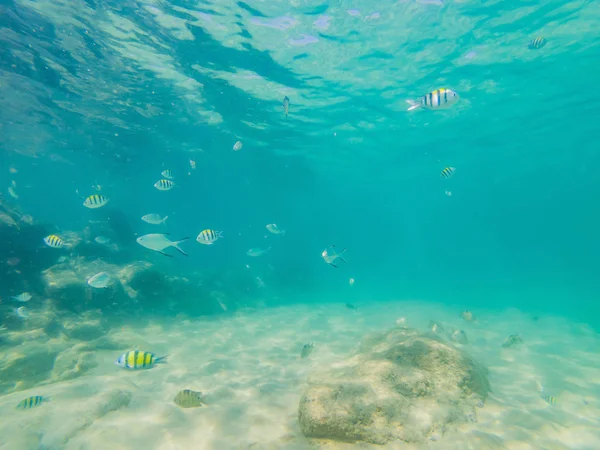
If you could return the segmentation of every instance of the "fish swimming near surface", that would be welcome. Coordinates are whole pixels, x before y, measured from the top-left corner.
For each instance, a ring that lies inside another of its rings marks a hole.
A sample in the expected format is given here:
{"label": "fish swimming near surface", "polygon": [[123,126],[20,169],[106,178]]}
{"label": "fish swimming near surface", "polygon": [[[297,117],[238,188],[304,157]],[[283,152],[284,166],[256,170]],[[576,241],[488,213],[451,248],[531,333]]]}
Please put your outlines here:
{"label": "fish swimming near surface", "polygon": [[116,365],[120,367],[132,370],[147,369],[152,367],[157,364],[166,363],[167,356],[160,357],[156,357],[153,353],[144,351],[132,350],[120,356],[115,362]]}
{"label": "fish swimming near surface", "polygon": [[286,231],[285,230],[281,230],[277,225],[278,224],[267,224],[266,227],[269,232],[273,234],[276,234],[285,235]]}
{"label": "fish swimming near surface", "polygon": [[528,47],[530,49],[535,50],[540,49],[546,45],[547,41],[545,38],[541,37],[536,37],[529,42]]}
{"label": "fish swimming near surface", "polygon": [[450,89],[442,88],[433,91],[423,96],[416,100],[406,100],[411,106],[407,109],[410,111],[421,107],[433,110],[448,108],[454,104],[459,98],[458,94]]}
{"label": "fish swimming near surface", "polygon": [[234,151],[238,151],[242,149],[243,145],[241,141],[238,141],[234,144],[233,149]]}
{"label": "fish swimming near surface", "polygon": [[331,245],[321,253],[322,258],[330,265],[336,268],[339,267],[335,264],[334,264],[337,259],[340,259],[342,262],[347,263],[341,255],[348,249],[345,248],[338,253],[335,249],[335,245]]}
{"label": "fish swimming near surface", "polygon": [[158,181],[154,184],[155,188],[161,191],[167,191],[172,189],[175,185],[171,180],[166,179],[162,179]]}
{"label": "fish swimming near surface", "polygon": [[300,357],[303,359],[309,356],[313,352],[314,348],[314,343],[310,342],[312,343],[308,343],[303,346],[300,355]]}
{"label": "fish swimming near surface", "polygon": [[289,99],[286,95],[283,100],[282,107],[283,105],[284,113],[286,118],[288,117],[289,109]]}
{"label": "fish swimming near surface", "polygon": [[20,302],[28,302],[32,298],[31,294],[27,292],[24,292],[16,296],[13,296],[12,298]]}
{"label": "fish swimming near surface", "polygon": [[147,234],[142,236],[141,236],[136,239],[137,243],[147,248],[158,252],[166,256],[172,257],[162,251],[168,247],[173,247],[181,253],[186,256],[188,255],[178,245],[190,238],[186,237],[178,241],[172,241],[167,238],[165,234]]}
{"label": "fish swimming near surface", "polygon": [[48,246],[52,248],[61,248],[65,245],[61,238],[59,236],[55,235],[49,235],[43,239],[44,243]]}
{"label": "fish swimming near surface", "polygon": [[100,208],[106,205],[109,201],[109,199],[103,195],[98,194],[95,194],[88,196],[85,200],[83,204],[86,207],[91,209],[95,209]]}
{"label": "fish swimming near surface", "polygon": [[160,215],[153,213],[143,215],[141,219],[147,223],[155,225],[159,225],[161,224],[166,225],[166,221],[168,217],[168,215],[161,219]]}
{"label": "fish swimming near surface", "polygon": [[99,272],[91,277],[87,280],[87,284],[91,287],[100,289],[107,288],[112,282],[112,278],[105,272]]}
{"label": "fish swimming near surface", "polygon": [[454,174],[456,170],[456,168],[452,167],[446,167],[441,171],[440,176],[441,178],[446,179],[451,178]]}
{"label": "fish swimming near surface", "polygon": [[266,249],[260,248],[253,248],[249,249],[246,253],[248,256],[255,257],[261,256],[267,253],[272,248],[270,247]]}
{"label": "fish swimming near surface", "polygon": [[222,231],[217,231],[210,229],[206,229],[199,233],[196,239],[199,243],[206,245],[211,245],[219,239],[223,237]]}
{"label": "fish swimming near surface", "polygon": [[178,406],[182,408],[192,408],[204,406],[202,392],[199,392],[188,389],[185,389],[178,392],[173,401]]}
{"label": "fish swimming near surface", "polygon": [[170,180],[173,179],[173,175],[171,170],[167,169],[166,169],[162,171],[161,174],[163,177]]}
{"label": "fish swimming near surface", "polygon": [[31,396],[21,401],[16,407],[18,409],[29,409],[37,407],[41,405],[42,403],[50,401],[50,397],[36,396]]}

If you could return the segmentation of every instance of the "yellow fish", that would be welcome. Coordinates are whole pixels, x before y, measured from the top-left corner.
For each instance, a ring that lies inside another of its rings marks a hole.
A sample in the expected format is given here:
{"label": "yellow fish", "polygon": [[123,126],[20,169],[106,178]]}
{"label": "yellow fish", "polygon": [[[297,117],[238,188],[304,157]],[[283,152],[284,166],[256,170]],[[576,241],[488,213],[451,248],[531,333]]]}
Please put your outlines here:
{"label": "yellow fish", "polygon": [[197,236],[196,240],[200,243],[206,245],[210,245],[219,239],[223,237],[221,231],[217,231],[210,229],[205,229]]}
{"label": "yellow fish", "polygon": [[530,41],[530,42],[528,46],[529,49],[539,49],[546,45],[547,42],[545,38],[541,37],[537,37]]}
{"label": "yellow fish", "polygon": [[34,408],[41,405],[44,402],[46,402],[50,400],[49,398],[41,396],[31,396],[21,401],[16,407],[18,409],[29,409]]}
{"label": "yellow fish", "polygon": [[92,209],[96,209],[101,207],[107,204],[109,200],[108,198],[100,194],[95,194],[88,196],[85,200],[83,204],[86,207]]}
{"label": "yellow fish", "polygon": [[411,106],[407,109],[410,111],[422,107],[429,109],[443,109],[452,106],[459,98],[458,94],[450,89],[442,88],[433,91],[415,100],[406,100]]}
{"label": "yellow fish", "polygon": [[184,389],[179,392],[174,398],[174,403],[182,408],[191,408],[203,406],[205,405],[202,401],[202,393],[194,391],[188,389]]}
{"label": "yellow fish", "polygon": [[440,175],[441,177],[442,178],[447,179],[453,176],[456,170],[454,167],[447,167],[442,170]]}
{"label": "yellow fish", "polygon": [[129,351],[120,356],[115,362],[116,365],[120,367],[134,370],[154,367],[155,364],[166,363],[167,356],[157,357],[152,353],[143,351],[133,350],[134,351]]}
{"label": "yellow fish", "polygon": [[49,235],[43,239],[45,244],[50,247],[55,248],[59,248],[63,247],[64,244],[61,238],[56,235]]}
{"label": "yellow fish", "polygon": [[175,184],[171,181],[167,179],[162,179],[158,181],[154,184],[155,188],[162,191],[167,191],[173,188]]}

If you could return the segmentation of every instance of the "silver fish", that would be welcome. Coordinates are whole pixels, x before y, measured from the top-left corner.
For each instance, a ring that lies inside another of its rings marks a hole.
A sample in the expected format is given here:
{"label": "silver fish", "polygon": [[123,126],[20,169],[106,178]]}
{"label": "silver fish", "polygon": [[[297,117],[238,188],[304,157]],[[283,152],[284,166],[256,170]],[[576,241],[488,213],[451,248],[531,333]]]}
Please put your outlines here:
{"label": "silver fish", "polygon": [[99,272],[87,280],[87,284],[92,287],[100,289],[107,288],[112,282],[110,276],[105,272]]}
{"label": "silver fish", "polygon": [[166,225],[166,221],[168,217],[168,215],[161,219],[160,215],[153,213],[143,215],[141,219],[146,222],[150,224],[157,225],[163,224]]}
{"label": "silver fish", "polygon": [[98,236],[94,239],[98,244],[105,245],[110,244],[111,241],[110,238],[103,236]]}
{"label": "silver fish", "polygon": [[252,248],[250,249],[245,253],[249,256],[256,257],[261,256],[267,253],[271,248],[272,247],[270,247],[266,249],[258,248]]}
{"label": "silver fish", "polygon": [[27,319],[29,316],[29,314],[27,310],[24,306],[22,306],[18,308],[17,307],[15,311],[18,316],[23,319]]}
{"label": "silver fish", "polygon": [[345,248],[338,253],[335,249],[335,245],[331,245],[323,251],[321,255],[325,262],[332,266],[337,268],[338,266],[333,263],[338,259],[345,263],[347,262],[341,256],[347,249]]}
{"label": "silver fish", "polygon": [[188,237],[184,238],[178,241],[172,241],[167,238],[164,234],[148,234],[140,237],[136,239],[137,243],[147,248],[158,252],[166,256],[171,256],[162,251],[168,247],[172,247],[176,248],[179,252],[186,256],[188,255],[179,247],[179,244],[190,238]]}
{"label": "silver fish", "polygon": [[266,227],[268,231],[274,234],[279,234],[283,235],[286,233],[285,230],[281,230],[277,225],[278,224],[267,224]]}
{"label": "silver fish", "polygon": [[162,176],[167,179],[173,179],[173,175],[171,170],[167,169],[166,169],[161,172],[161,174]]}
{"label": "silver fish", "polygon": [[24,292],[16,296],[13,296],[12,298],[20,302],[28,302],[32,298],[31,294],[27,292]]}

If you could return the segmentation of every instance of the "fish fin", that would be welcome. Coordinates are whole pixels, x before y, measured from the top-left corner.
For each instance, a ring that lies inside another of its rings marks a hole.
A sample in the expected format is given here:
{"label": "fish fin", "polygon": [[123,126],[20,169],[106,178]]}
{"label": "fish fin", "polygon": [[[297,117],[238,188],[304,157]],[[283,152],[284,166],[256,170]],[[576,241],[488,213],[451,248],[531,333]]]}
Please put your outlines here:
{"label": "fish fin", "polygon": [[165,216],[162,220],[163,225],[166,225],[166,220],[167,220],[169,216],[167,216],[169,215]]}
{"label": "fish fin", "polygon": [[346,264],[348,263],[341,257],[338,258]]}
{"label": "fish fin", "polygon": [[331,266],[335,268],[338,268],[338,266],[334,264],[330,263]]}
{"label": "fish fin", "polygon": [[158,251],[159,253],[163,255],[168,257],[172,257],[172,255],[170,255],[161,251]]}
{"label": "fish fin", "polygon": [[338,253],[340,254],[344,253],[347,249],[348,248],[345,248]]}
{"label": "fish fin", "polygon": [[421,104],[413,100],[407,100],[405,101],[411,105],[407,110],[408,111],[410,111],[418,108],[421,107]]}
{"label": "fish fin", "polygon": [[179,246],[180,243],[185,241],[189,239],[190,239],[190,237],[186,237],[182,239],[176,242],[175,242],[173,246],[181,253],[186,256],[188,256],[188,254],[183,251]]}
{"label": "fish fin", "polygon": [[166,356],[158,357],[156,358],[155,363],[156,364],[166,364],[168,363],[167,358],[168,360],[168,355],[164,355]]}

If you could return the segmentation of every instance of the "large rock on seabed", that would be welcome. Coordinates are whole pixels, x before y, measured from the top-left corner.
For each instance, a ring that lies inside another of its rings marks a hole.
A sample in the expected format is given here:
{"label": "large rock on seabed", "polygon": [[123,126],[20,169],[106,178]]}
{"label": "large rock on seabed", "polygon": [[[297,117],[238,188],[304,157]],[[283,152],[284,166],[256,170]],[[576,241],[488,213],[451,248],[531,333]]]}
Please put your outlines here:
{"label": "large rock on seabed", "polygon": [[368,339],[356,355],[326,372],[314,375],[309,380],[309,386],[301,398],[299,408],[299,420],[301,429],[305,437],[348,442],[362,441],[374,444],[383,444],[395,440],[410,442],[423,442],[430,438],[436,439],[455,425],[476,421],[476,406],[482,406],[490,390],[486,369],[479,365],[464,352],[442,341],[433,334],[425,334],[411,329],[396,329],[386,334]]}

